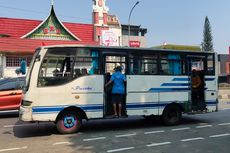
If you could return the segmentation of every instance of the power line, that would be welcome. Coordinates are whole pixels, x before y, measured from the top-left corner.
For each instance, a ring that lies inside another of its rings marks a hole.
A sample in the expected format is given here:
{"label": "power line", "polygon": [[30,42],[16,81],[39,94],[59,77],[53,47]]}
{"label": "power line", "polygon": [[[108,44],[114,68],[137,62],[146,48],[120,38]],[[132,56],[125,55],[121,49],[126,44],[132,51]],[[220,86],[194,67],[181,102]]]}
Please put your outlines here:
{"label": "power line", "polygon": [[9,9],[14,10],[26,12],[34,13],[43,14],[47,14],[47,12],[44,12],[31,10],[18,8],[5,6],[0,5],[1,8]]}
{"label": "power line", "polygon": [[[23,9],[19,8],[6,6],[0,5],[0,8],[8,9],[13,10],[19,11],[32,13],[39,14],[47,14],[47,12],[37,11],[27,9]],[[87,18],[77,17],[71,16],[60,14],[59,13],[60,17],[62,17],[74,19],[78,19],[82,20],[91,21],[91,19]]]}

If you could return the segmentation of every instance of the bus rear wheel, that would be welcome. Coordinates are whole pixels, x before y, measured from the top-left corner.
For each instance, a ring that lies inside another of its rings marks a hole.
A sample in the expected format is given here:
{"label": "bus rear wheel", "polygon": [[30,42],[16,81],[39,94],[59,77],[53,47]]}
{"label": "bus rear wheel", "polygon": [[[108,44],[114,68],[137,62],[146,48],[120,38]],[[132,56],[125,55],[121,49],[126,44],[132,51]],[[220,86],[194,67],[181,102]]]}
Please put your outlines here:
{"label": "bus rear wheel", "polygon": [[58,119],[56,123],[57,130],[61,133],[64,134],[69,134],[78,132],[80,130],[82,123],[81,117],[78,114],[77,116],[77,112],[67,112],[67,111],[63,113]]}
{"label": "bus rear wheel", "polygon": [[180,110],[179,106],[175,105],[171,105],[171,106],[166,107],[164,111],[162,116],[163,120],[163,123],[166,125],[170,125],[168,126],[175,125],[176,125],[180,123],[182,114],[181,109]]}

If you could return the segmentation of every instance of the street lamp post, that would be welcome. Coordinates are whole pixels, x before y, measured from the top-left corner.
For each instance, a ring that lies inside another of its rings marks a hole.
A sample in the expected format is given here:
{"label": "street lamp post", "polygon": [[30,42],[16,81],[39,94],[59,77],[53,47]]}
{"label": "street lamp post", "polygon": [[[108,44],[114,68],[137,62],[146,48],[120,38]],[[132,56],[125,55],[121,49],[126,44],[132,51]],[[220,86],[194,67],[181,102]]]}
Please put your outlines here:
{"label": "street lamp post", "polygon": [[131,15],[134,9],[139,3],[139,2],[138,0],[132,8],[129,14],[128,25],[128,44],[130,48],[130,21]]}

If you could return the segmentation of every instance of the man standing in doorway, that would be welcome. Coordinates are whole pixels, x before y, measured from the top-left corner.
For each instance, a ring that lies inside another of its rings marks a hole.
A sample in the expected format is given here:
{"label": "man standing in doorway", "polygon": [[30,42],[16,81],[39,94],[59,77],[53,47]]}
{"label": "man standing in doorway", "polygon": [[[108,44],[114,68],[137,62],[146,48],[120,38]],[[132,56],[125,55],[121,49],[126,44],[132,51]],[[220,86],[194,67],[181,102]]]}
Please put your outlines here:
{"label": "man standing in doorway", "polygon": [[[107,83],[106,83],[105,87],[106,87],[113,82],[112,93],[112,99],[114,114],[113,116],[116,117],[118,117],[118,114],[120,118],[121,116],[122,102],[124,94],[125,94],[125,90],[124,83],[126,80],[126,79],[125,75],[120,72],[122,72],[122,68],[121,66],[117,66],[115,69],[115,73],[113,73],[109,82]],[[118,106],[118,113],[117,110],[117,104]]]}

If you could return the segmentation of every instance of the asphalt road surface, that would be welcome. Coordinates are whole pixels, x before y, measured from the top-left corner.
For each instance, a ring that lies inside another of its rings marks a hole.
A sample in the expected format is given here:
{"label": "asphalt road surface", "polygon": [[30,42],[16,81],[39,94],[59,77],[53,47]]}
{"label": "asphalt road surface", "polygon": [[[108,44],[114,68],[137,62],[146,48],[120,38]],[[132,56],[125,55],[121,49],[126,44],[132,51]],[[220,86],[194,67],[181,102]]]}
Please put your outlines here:
{"label": "asphalt road surface", "polygon": [[140,153],[219,153],[230,153],[230,101],[221,101],[219,107],[220,111],[208,114],[192,115],[183,115],[182,124],[177,126],[163,126],[161,122],[158,118],[153,118],[147,120],[141,117],[135,117],[120,119],[95,120],[87,122],[83,122],[82,130],[79,133],[67,135],[62,135],[57,132],[53,123],[30,123],[18,121],[17,114],[0,113],[0,153],[64,153]]}

